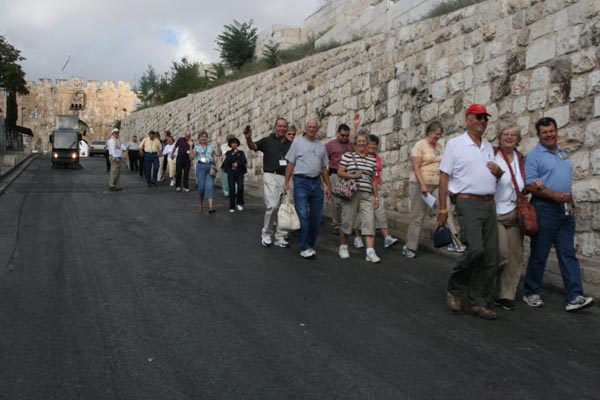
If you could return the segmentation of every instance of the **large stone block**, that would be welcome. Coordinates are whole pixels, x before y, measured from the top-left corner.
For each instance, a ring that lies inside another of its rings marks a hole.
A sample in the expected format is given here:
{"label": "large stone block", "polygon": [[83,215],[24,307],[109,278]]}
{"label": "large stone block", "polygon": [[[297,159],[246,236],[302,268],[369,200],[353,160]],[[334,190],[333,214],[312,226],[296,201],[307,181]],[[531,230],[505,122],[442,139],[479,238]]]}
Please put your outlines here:
{"label": "large stone block", "polygon": [[594,117],[600,117],[600,96],[596,96],[594,100]]}
{"label": "large stone block", "polygon": [[556,38],[552,35],[551,35],[537,40],[530,44],[527,50],[526,57],[526,66],[528,69],[550,60],[554,58],[556,54]]}
{"label": "large stone block", "polygon": [[597,70],[592,72],[588,75],[588,94],[591,94],[600,93],[600,69]]}
{"label": "large stone block", "polygon": [[584,75],[571,80],[570,86],[569,99],[570,102],[574,102],[583,98],[586,96],[587,86],[587,79]]}
{"label": "large stone block", "polygon": [[600,202],[600,178],[593,178],[587,180],[575,181],[573,184],[573,196],[576,202]]}
{"label": "large stone block", "polygon": [[586,151],[581,151],[574,153],[570,158],[572,162],[572,175],[574,180],[581,180],[589,176],[590,168],[590,153]]}
{"label": "large stone block", "polygon": [[600,120],[595,120],[590,122],[589,122],[585,130],[584,137],[584,143],[586,147],[591,148],[595,147],[596,145],[600,145]]}
{"label": "large stone block", "polygon": [[590,157],[591,171],[593,175],[600,175],[600,149],[596,149],[590,153]]}
{"label": "large stone block", "polygon": [[544,66],[534,69],[531,75],[530,83],[529,88],[531,90],[537,90],[547,88],[550,83],[550,69]]}
{"label": "large stone block", "polygon": [[529,96],[527,110],[532,111],[539,110],[545,108],[547,101],[547,96],[545,90],[540,90],[536,91],[532,91]]}
{"label": "large stone block", "polygon": [[431,86],[431,93],[430,91],[433,101],[437,102],[442,101],[447,98],[446,97],[448,92],[448,81],[447,79],[443,79],[433,83]]}
{"label": "large stone block", "polygon": [[480,85],[475,87],[475,96],[474,100],[476,103],[483,104],[487,104],[490,102],[491,96],[491,89],[490,85]]}

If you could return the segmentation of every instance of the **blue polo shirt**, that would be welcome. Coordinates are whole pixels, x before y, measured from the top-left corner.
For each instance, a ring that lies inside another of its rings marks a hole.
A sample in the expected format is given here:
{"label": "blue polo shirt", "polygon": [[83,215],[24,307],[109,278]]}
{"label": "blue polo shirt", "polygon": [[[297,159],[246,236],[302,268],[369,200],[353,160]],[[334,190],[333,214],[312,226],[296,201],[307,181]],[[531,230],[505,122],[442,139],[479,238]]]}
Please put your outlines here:
{"label": "blue polo shirt", "polygon": [[525,172],[526,184],[532,184],[537,178],[541,179],[545,187],[558,192],[571,193],[572,175],[572,162],[568,158],[567,154],[562,148],[557,148],[556,153],[553,153],[538,142],[537,146],[528,153],[525,160]]}

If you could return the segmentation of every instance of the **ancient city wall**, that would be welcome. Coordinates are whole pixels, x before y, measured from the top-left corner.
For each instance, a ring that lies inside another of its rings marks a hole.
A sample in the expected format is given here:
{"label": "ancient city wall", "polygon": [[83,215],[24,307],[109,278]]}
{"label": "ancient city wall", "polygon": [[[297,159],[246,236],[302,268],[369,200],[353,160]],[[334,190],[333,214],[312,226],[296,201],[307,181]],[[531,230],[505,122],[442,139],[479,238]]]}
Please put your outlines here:
{"label": "ancient city wall", "polygon": [[[490,0],[438,18],[418,22],[235,82],[164,105],[129,115],[122,124],[124,136],[143,135],[151,129],[159,130],[170,129],[178,136],[187,128],[208,130],[214,137],[234,133],[240,136],[244,125],[251,124],[257,137],[268,134],[276,116],[283,116],[302,129],[307,116],[320,116],[322,123],[322,140],[333,138],[338,123],[351,121],[354,111],[361,113],[364,126],[380,137],[383,163],[383,189],[387,210],[396,223],[409,208],[407,190],[410,171],[409,152],[414,143],[424,136],[425,124],[434,119],[442,120],[448,137],[463,133],[463,110],[472,102],[484,103],[492,114],[487,137],[493,140],[499,121],[515,119],[525,135],[520,149],[526,153],[537,143],[532,124],[542,116],[552,116],[559,122],[561,144],[568,150],[574,166],[574,196],[579,205],[576,242],[579,254],[585,257],[600,256],[600,2],[596,0],[550,0],[546,1]],[[251,152],[251,167],[247,179],[250,187],[259,188],[261,180],[260,159]]]}
{"label": "ancient city wall", "polygon": [[[111,81],[100,82],[93,80],[84,82],[83,78],[72,78],[70,83],[65,79],[58,79],[54,82],[50,79],[41,79],[37,82],[28,82],[29,95],[17,97],[19,113],[18,124],[32,129],[34,136],[31,145],[34,150],[48,150],[48,139],[49,135],[55,127],[55,116],[78,114],[80,119],[87,127],[85,140],[106,139],[109,135],[115,121],[121,120],[134,109],[138,101],[137,96],[130,88],[129,83],[120,81],[116,84]],[[4,94],[0,91],[0,104],[4,104]]]}

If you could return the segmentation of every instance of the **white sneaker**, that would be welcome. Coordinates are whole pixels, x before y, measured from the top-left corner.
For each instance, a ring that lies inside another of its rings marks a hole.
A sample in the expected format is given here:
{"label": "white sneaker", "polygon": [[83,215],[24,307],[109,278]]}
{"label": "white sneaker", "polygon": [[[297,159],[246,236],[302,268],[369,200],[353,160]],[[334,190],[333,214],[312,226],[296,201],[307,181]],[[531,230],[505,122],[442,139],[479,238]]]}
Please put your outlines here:
{"label": "white sneaker", "polygon": [[523,300],[528,306],[533,307],[540,307],[544,305],[544,303],[539,294],[532,294],[528,295],[523,295]]}
{"label": "white sneaker", "polygon": [[284,239],[276,239],[273,244],[278,247],[285,248],[286,248],[290,247],[290,243]]}
{"label": "white sneaker", "polygon": [[356,236],[354,239],[354,245],[357,249],[364,248],[364,244],[361,236]]}
{"label": "white sneaker", "polygon": [[371,253],[367,253],[366,256],[366,261],[374,263],[379,263],[381,260],[376,254],[375,252]]}
{"label": "white sneaker", "polygon": [[406,245],[404,245],[402,251],[402,253],[405,257],[410,258],[414,258],[417,256],[415,251],[414,253],[414,251],[407,248]]}
{"label": "white sneaker", "polygon": [[261,244],[266,247],[268,247],[272,244],[272,240],[270,235],[266,234],[261,234]]}
{"label": "white sneaker", "polygon": [[171,179],[170,184],[171,187],[175,186],[175,179]]}
{"label": "white sneaker", "polygon": [[451,244],[447,246],[446,250],[450,252],[456,252],[461,253],[465,251],[466,247],[467,246],[456,246],[453,244]]}
{"label": "white sneaker", "polygon": [[594,300],[592,297],[585,297],[580,295],[575,298],[575,299],[571,301],[566,304],[566,311],[574,311],[588,307],[592,305]]}
{"label": "white sneaker", "polygon": [[183,188],[183,191],[186,192],[190,192],[190,189],[188,188]]}
{"label": "white sneaker", "polygon": [[177,187],[176,190],[176,192],[181,192],[182,188],[181,190],[181,187]]}
{"label": "white sneaker", "polygon": [[387,248],[397,243],[398,239],[392,236],[389,236],[384,239],[384,247]]}
{"label": "white sneaker", "polygon": [[343,259],[347,259],[350,257],[347,245],[343,245],[345,246],[340,246],[338,252],[340,258]]}
{"label": "white sneaker", "polygon": [[314,257],[316,254],[316,252],[312,249],[308,249],[300,252],[300,256],[306,259]]}
{"label": "white sneaker", "polygon": [[236,211],[233,209],[229,209],[230,214],[231,213],[234,213]]}
{"label": "white sneaker", "polygon": [[237,205],[237,210],[239,211],[243,211],[243,206],[241,205]]}

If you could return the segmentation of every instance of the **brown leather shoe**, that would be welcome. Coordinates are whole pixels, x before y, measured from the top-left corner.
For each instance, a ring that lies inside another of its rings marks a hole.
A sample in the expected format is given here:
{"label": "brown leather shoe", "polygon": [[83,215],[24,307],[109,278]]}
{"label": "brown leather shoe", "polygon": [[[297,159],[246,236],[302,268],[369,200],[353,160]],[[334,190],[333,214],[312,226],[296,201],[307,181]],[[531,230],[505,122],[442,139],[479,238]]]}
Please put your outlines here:
{"label": "brown leather shoe", "polygon": [[490,308],[477,305],[473,305],[470,309],[471,313],[476,316],[482,318],[482,319],[493,320],[497,318],[497,313],[496,315],[495,311]]}
{"label": "brown leather shoe", "polygon": [[454,313],[459,312],[461,311],[462,307],[461,301],[460,297],[454,295],[448,292],[447,295],[447,305],[450,311]]}

